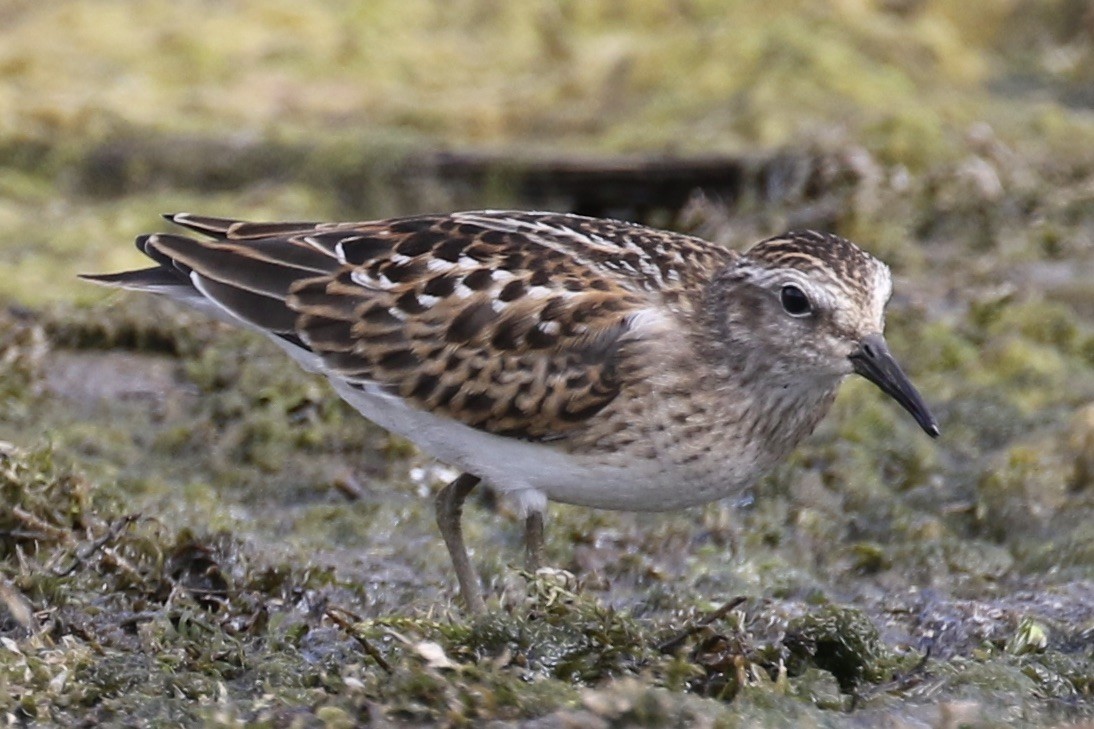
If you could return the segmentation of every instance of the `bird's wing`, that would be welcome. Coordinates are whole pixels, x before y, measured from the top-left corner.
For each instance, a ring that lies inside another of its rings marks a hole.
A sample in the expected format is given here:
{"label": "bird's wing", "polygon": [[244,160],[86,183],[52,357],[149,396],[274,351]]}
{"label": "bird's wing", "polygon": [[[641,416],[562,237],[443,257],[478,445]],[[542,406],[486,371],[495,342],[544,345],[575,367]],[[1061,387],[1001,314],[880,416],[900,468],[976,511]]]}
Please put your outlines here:
{"label": "bird's wing", "polygon": [[171,286],[189,288],[184,299],[196,292],[239,319],[318,356],[325,374],[362,387],[381,387],[420,407],[486,431],[531,439],[558,438],[611,403],[628,381],[628,346],[674,323],[670,319],[709,270],[709,257],[733,255],[702,241],[625,223],[551,214],[482,212],[345,224],[251,223],[177,214],[170,220],[213,237],[212,241],[162,233],[138,238],[138,246],[160,265],[154,269],[91,278],[99,282],[172,294]]}

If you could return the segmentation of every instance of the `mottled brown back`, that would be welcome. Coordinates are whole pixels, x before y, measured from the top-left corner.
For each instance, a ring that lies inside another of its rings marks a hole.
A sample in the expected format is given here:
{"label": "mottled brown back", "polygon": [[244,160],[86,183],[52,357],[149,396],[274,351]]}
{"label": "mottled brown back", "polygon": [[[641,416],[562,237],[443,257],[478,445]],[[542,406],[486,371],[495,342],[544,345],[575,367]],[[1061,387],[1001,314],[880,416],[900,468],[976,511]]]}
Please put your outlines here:
{"label": "mottled brown back", "polygon": [[635,338],[633,315],[653,305],[665,305],[674,316],[690,317],[712,272],[731,261],[735,254],[705,241],[622,222],[555,214],[480,212],[348,224],[253,223],[180,215],[171,220],[213,237],[214,241],[164,234],[145,237],[137,244],[165,270],[247,321],[296,342],[320,356],[329,373],[360,387],[381,386],[418,406],[490,432],[532,439],[556,438],[600,411],[627,386],[627,347]]}

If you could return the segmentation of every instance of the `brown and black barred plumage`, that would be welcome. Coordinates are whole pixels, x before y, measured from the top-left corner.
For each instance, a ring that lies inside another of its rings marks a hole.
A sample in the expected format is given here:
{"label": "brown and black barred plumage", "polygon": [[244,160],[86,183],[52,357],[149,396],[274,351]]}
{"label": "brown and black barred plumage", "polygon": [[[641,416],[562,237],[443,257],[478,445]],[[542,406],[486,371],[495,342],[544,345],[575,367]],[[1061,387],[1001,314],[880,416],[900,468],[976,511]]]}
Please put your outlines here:
{"label": "brown and black barred plumage", "polygon": [[899,401],[932,436],[938,429],[922,401],[891,357],[880,334],[891,284],[887,267],[844,239],[808,231],[764,240],[742,255],[699,239],[622,222],[559,214],[483,211],[355,223],[252,223],[182,214],[167,217],[201,237],[161,233],[138,238],[138,247],[158,265],[138,271],[86,277],[100,283],[163,294],[267,334],[305,367],[328,377],[340,395],[368,417],[467,472],[438,497],[438,518],[470,608],[482,608],[459,532],[459,502],[480,477],[516,497],[529,514],[530,547],[548,499],[608,508],[659,510],[698,504],[738,492],[781,458],[821,419],[844,375],[858,371]]}

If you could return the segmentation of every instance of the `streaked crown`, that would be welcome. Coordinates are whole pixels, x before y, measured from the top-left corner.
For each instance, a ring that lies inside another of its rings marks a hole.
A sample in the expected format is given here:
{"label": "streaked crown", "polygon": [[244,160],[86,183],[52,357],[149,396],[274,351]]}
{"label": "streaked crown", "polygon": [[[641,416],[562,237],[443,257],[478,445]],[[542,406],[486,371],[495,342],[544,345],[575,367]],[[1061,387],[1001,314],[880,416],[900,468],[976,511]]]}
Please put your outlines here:
{"label": "streaked crown", "polygon": [[738,265],[750,272],[750,280],[759,285],[796,285],[806,296],[815,312],[829,314],[829,324],[848,336],[858,336],[883,329],[884,309],[892,292],[891,273],[886,265],[849,241],[836,235],[807,231],[795,231],[763,241],[753,246],[742,258]]}

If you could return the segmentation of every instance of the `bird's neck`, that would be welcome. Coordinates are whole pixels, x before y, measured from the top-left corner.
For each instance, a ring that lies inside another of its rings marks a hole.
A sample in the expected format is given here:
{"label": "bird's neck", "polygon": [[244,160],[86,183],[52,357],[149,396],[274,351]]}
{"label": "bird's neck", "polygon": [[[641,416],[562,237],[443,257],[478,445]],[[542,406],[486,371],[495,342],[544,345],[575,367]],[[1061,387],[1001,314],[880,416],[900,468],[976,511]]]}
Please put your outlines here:
{"label": "bird's neck", "polygon": [[765,444],[769,457],[775,460],[780,459],[812,433],[815,428],[828,411],[835,397],[842,377],[832,377],[822,381],[804,382],[787,385],[765,383],[751,390],[752,412],[744,425],[751,438]]}

